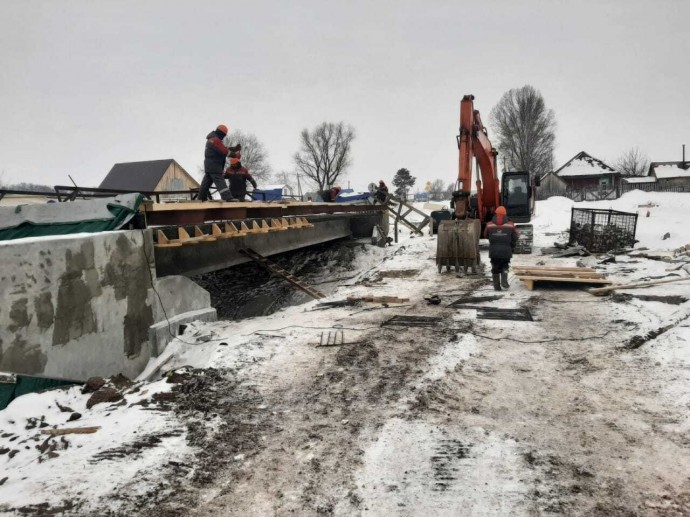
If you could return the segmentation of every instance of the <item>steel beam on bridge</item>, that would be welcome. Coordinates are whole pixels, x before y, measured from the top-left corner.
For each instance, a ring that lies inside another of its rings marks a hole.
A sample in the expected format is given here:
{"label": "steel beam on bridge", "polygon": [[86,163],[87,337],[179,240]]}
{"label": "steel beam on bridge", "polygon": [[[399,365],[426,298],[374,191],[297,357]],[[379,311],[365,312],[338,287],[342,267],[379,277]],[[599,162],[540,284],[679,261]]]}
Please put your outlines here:
{"label": "steel beam on bridge", "polygon": [[174,225],[197,224],[212,221],[253,219],[258,218],[276,218],[320,214],[351,213],[362,213],[378,214],[386,210],[385,205],[377,205],[337,203],[289,202],[282,203],[274,202],[258,202],[236,203],[217,201],[208,202],[159,203],[144,203],[143,208],[149,225]]}
{"label": "steel beam on bridge", "polygon": [[[385,213],[378,211],[372,213],[352,214],[317,215],[308,217],[309,221],[314,227],[262,233],[250,233],[237,237],[212,240],[204,240],[176,247],[155,247],[156,272],[158,276],[175,275],[193,276],[226,268],[251,260],[239,250],[249,248],[264,256],[270,256],[352,236],[359,237],[370,237],[374,226],[381,223]],[[162,229],[171,239],[177,236],[177,226]],[[211,224],[198,224],[204,234],[211,234]],[[194,234],[194,226],[186,227],[189,234]]]}

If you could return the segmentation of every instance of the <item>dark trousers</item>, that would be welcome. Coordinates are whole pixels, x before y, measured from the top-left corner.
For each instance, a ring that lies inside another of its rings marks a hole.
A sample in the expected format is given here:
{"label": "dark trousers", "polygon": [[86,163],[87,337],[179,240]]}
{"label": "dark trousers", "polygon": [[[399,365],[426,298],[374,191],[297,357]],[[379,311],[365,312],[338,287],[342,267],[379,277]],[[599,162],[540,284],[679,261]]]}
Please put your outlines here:
{"label": "dark trousers", "polygon": [[494,258],[490,259],[492,268],[492,274],[499,274],[503,272],[508,272],[509,267],[510,263],[510,259],[501,259]]}
{"label": "dark trousers", "polygon": [[200,186],[198,199],[201,201],[206,201],[211,199],[210,190],[211,185],[215,185],[222,200],[229,201],[233,199],[232,195],[224,178],[222,170],[220,171],[210,170],[206,169],[205,173]]}

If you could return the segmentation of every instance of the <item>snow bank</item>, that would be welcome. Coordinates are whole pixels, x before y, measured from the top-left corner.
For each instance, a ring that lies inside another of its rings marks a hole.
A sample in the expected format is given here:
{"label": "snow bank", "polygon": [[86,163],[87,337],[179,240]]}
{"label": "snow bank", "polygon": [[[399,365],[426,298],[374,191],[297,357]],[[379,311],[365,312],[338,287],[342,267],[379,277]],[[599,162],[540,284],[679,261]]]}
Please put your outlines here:
{"label": "snow bank", "polygon": [[[664,249],[671,250],[690,243],[690,231],[687,226],[687,214],[690,214],[690,194],[670,192],[649,192],[633,190],[615,200],[576,202],[564,197],[552,197],[546,200],[537,202],[537,214],[533,220],[535,246],[551,246],[556,236],[544,234],[568,231],[569,227],[572,207],[610,209],[639,214],[636,235],[638,242],[635,247],[646,247],[652,249]],[[670,238],[664,240],[663,236],[670,232]]]}

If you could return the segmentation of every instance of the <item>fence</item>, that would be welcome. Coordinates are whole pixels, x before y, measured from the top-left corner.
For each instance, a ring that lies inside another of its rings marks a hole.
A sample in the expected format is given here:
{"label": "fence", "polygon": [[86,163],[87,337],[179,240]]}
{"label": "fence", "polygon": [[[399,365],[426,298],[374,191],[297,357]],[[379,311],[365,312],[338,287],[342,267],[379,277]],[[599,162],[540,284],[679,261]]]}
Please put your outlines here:
{"label": "fence", "polygon": [[537,189],[537,200],[543,200],[553,196],[561,196],[566,197],[574,201],[586,201],[609,200],[617,199],[620,195],[620,191],[619,187],[607,188],[598,188],[586,189],[575,189],[569,188],[564,191],[560,190],[546,191],[548,190]]}
{"label": "fence", "polygon": [[554,196],[561,196],[566,197],[574,201],[586,201],[609,200],[617,199],[622,195],[633,190],[640,190],[648,192],[690,192],[690,185],[670,185],[662,183],[631,183],[621,182],[620,184],[610,188],[573,189],[568,187],[566,190],[553,190],[537,189],[537,200],[544,200]]}
{"label": "fence", "polygon": [[637,220],[638,214],[610,210],[579,208],[573,207],[571,212],[570,243],[576,243],[581,245],[591,252],[596,253],[601,253],[616,249],[634,246]]}
{"label": "fence", "polygon": [[621,185],[621,193],[628,192],[634,190],[640,190],[650,192],[690,192],[690,185],[669,185],[662,183],[655,183],[635,183],[631,184],[625,183]]}

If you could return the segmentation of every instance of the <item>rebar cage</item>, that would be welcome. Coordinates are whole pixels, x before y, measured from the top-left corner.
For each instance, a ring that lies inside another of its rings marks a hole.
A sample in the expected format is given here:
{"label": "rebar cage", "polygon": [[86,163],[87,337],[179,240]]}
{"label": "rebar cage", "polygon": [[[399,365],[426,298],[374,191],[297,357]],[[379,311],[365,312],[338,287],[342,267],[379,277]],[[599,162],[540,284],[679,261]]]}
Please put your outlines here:
{"label": "rebar cage", "polygon": [[578,244],[583,246],[592,253],[601,253],[634,246],[638,214],[612,210],[581,208],[573,207],[571,215],[570,236],[570,244]]}

